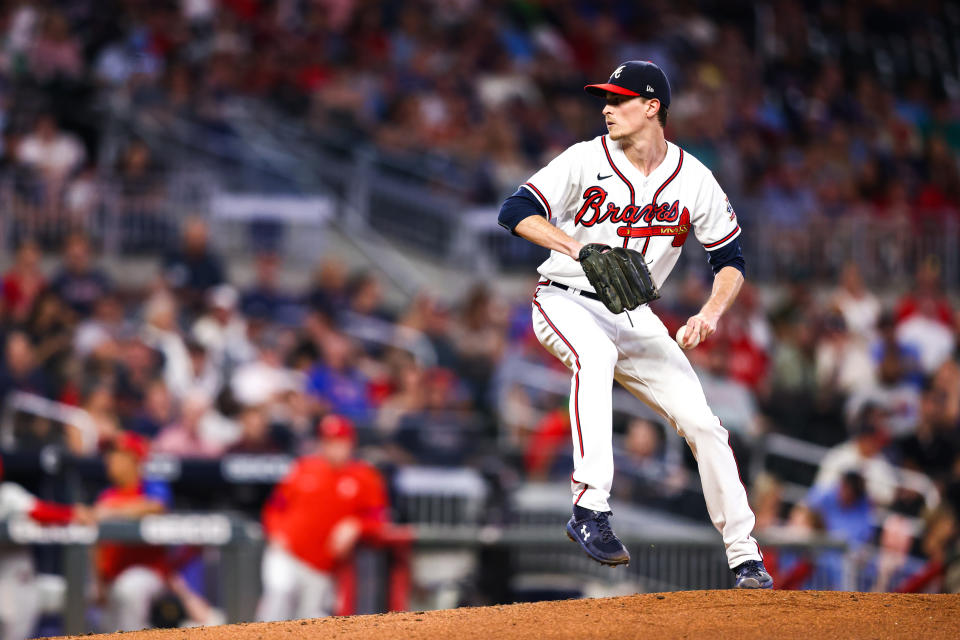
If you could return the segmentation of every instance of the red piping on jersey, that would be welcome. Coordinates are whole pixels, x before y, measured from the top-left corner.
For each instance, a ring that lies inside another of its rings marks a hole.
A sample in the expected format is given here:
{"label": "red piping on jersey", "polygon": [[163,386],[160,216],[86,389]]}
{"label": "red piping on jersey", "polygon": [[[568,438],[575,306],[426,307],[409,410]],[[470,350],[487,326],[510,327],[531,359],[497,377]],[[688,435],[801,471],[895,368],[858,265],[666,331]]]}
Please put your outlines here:
{"label": "red piping on jersey", "polygon": [[[654,195],[651,203],[653,207],[657,207],[657,200],[660,194],[667,186],[679,173],[682,167],[684,154],[683,149],[678,147],[679,153],[679,157],[678,164],[675,170],[656,191]],[[646,250],[649,244],[649,237],[646,238],[641,254],[645,255]],[[648,224],[648,226],[652,226],[652,219]]]}
{"label": "red piping on jersey", "polygon": [[548,216],[548,220],[552,218],[552,214],[550,206],[548,201],[543,195],[534,185],[529,182],[523,184],[528,187],[534,191],[536,195],[538,195],[542,201],[546,209]]}
{"label": "red piping on jersey", "polygon": [[[613,170],[628,187],[630,194],[630,204],[635,207],[635,193],[632,184],[616,166],[613,161],[608,149],[606,142],[606,136],[601,137],[601,142],[609,164]],[[623,244],[623,248],[627,248],[627,245],[630,238],[626,237]],[[627,224],[628,228],[633,224],[629,221]]]}
{"label": "red piping on jersey", "polygon": [[[744,490],[745,497],[747,492],[745,485],[743,483],[738,463],[736,459],[736,456],[730,444],[730,434],[728,430],[727,435],[727,445],[730,450],[733,459],[737,470],[737,478]],[[763,560],[763,556],[758,543],[754,539],[754,543],[757,547],[757,550],[761,561]],[[718,417],[718,422],[720,422],[722,428],[722,422]]]}
{"label": "red piping on jersey", "polygon": [[534,296],[533,304],[536,306],[548,324],[567,346],[573,354],[575,358],[575,368],[574,411],[580,452],[581,458],[584,457],[584,452],[579,414],[578,398],[579,392],[579,374],[581,366],[579,360],[579,356],[572,346],[552,322],[548,317],[535,297],[539,291]]}
{"label": "red piping on jersey", "polygon": [[741,230],[738,224],[735,229],[729,234],[722,239],[710,244],[703,245],[705,249],[709,249],[713,247],[717,246],[725,242],[733,237],[737,233]]}

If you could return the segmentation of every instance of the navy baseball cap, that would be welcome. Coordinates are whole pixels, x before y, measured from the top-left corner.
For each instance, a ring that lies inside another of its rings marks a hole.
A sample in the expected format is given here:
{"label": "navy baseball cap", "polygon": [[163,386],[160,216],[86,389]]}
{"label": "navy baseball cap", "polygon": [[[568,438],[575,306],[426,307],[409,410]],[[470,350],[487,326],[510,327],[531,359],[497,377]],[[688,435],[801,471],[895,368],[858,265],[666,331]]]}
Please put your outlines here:
{"label": "navy baseball cap", "polygon": [[585,85],[584,90],[592,95],[605,98],[607,92],[629,96],[641,96],[649,99],[658,98],[664,108],[670,107],[671,91],[667,77],[660,67],[652,62],[635,60],[625,62],[619,65],[611,75],[607,83]]}

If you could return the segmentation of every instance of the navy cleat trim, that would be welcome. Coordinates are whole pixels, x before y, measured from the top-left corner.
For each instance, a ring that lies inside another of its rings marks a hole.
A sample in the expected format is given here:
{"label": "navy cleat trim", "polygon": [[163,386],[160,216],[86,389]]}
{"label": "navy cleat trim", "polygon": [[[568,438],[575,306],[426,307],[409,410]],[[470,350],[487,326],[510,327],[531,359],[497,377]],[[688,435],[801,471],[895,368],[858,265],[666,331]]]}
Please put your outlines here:
{"label": "navy cleat trim", "polygon": [[735,588],[742,589],[773,589],[773,579],[766,570],[762,562],[754,560],[748,560],[732,570],[735,576]]}

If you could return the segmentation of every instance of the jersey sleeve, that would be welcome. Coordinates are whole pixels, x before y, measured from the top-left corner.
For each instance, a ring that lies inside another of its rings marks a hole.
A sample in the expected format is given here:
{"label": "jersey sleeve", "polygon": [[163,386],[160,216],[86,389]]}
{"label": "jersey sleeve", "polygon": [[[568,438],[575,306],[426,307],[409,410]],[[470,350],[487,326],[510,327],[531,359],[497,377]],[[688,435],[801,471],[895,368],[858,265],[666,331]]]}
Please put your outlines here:
{"label": "jersey sleeve", "polygon": [[698,240],[707,251],[713,251],[725,246],[739,236],[741,232],[735,212],[729,200],[711,172],[706,172],[706,179],[703,187],[698,195],[692,220],[695,234]]}
{"label": "jersey sleeve", "polygon": [[36,505],[37,499],[25,489],[19,485],[11,482],[4,482],[0,484],[0,520],[5,519],[11,516],[23,514],[30,512]]}
{"label": "jersey sleeve", "polygon": [[570,147],[537,172],[527,181],[520,186],[530,192],[543,209],[548,219],[553,220],[559,216],[575,202],[581,181],[580,176],[581,169],[578,160],[579,144]]}
{"label": "jersey sleeve", "polygon": [[171,509],[173,502],[173,497],[169,485],[164,482],[156,480],[148,480],[143,482],[143,496],[160,503],[167,509]]}
{"label": "jersey sleeve", "polygon": [[366,538],[375,538],[388,523],[388,499],[385,484],[379,472],[374,467],[366,467],[363,471],[360,492],[358,497],[357,512],[361,522],[361,535]]}

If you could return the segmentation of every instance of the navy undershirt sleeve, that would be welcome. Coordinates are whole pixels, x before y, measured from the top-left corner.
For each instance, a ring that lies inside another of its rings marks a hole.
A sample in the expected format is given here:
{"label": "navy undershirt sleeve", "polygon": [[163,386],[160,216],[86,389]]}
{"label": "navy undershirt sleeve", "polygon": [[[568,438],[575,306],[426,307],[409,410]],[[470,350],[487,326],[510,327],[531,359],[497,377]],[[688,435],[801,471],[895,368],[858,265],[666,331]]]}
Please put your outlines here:
{"label": "navy undershirt sleeve", "polygon": [[498,218],[498,224],[515,235],[515,228],[520,221],[532,215],[547,217],[547,213],[533,195],[526,189],[521,187],[512,195],[506,199],[501,207]]}
{"label": "navy undershirt sleeve", "polygon": [[708,251],[708,258],[714,274],[718,273],[724,266],[731,266],[737,269],[745,276],[745,261],[743,256],[739,238],[737,238],[720,248],[712,251]]}

